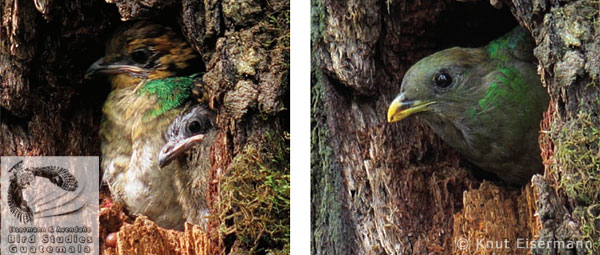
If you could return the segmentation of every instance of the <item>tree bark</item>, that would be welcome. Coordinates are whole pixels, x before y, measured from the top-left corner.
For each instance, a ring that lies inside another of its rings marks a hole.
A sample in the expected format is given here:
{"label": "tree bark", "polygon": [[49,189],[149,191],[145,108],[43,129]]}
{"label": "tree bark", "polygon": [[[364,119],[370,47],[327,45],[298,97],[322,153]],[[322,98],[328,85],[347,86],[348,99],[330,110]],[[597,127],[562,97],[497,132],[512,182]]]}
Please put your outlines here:
{"label": "tree bark", "polygon": [[[487,254],[491,252],[498,254],[566,254],[567,250],[582,254],[598,252],[598,173],[600,159],[598,130],[599,94],[599,4],[593,1],[471,1],[340,1],[313,0],[312,24],[313,65],[312,74],[312,203],[313,219],[312,253],[317,254]],[[484,181],[469,170],[469,164],[433,134],[428,127],[415,118],[390,125],[386,123],[387,106],[398,92],[404,72],[418,60],[436,51],[453,46],[480,47],[520,24],[530,30],[537,43],[535,54],[539,61],[541,78],[552,99],[543,122],[540,140],[545,167],[545,174],[521,189],[514,189]],[[515,247],[517,240],[581,240],[594,242],[593,248],[555,249],[523,249]],[[478,249],[474,246],[478,240],[502,241],[506,239],[512,244],[511,249]],[[462,241],[469,243],[471,247],[460,247]]]}
{"label": "tree bark", "polygon": [[[217,123],[220,129],[219,140],[212,147],[209,203],[214,216],[207,230],[195,242],[169,242],[169,240],[198,237],[197,228],[189,228],[187,232],[161,235],[164,246],[152,247],[150,237],[140,244],[147,246],[147,250],[186,254],[229,254],[269,251],[276,254],[289,253],[289,1],[223,0],[190,1],[184,0],[157,1],[109,0],[105,3],[97,1],[65,1],[10,0],[2,2],[2,17],[0,25],[0,151],[1,155],[31,156],[44,155],[100,155],[98,129],[101,118],[101,107],[109,91],[108,84],[84,80],[85,69],[104,54],[104,43],[116,28],[127,20],[147,19],[177,28],[203,57],[208,71],[203,76],[211,106],[218,112]],[[139,238],[135,233],[147,233],[153,226],[137,222],[121,230],[131,234],[120,234],[121,247],[126,244],[128,237]],[[264,200],[258,201],[237,197],[241,194],[262,194]],[[119,213],[107,213],[103,219],[120,220]],[[254,183],[238,190],[227,189],[247,183]],[[118,250],[108,252],[127,253],[128,249]],[[184,253],[179,245],[187,247]],[[258,178],[269,178],[269,182]]]}

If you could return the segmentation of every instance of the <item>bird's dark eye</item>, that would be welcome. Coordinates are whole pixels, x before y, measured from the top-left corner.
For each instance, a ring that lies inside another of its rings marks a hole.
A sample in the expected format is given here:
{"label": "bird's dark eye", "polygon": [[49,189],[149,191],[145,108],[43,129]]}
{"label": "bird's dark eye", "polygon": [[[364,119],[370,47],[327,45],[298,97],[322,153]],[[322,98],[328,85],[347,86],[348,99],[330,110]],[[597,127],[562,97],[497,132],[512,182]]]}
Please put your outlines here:
{"label": "bird's dark eye", "polygon": [[207,121],[195,120],[188,124],[187,128],[190,133],[191,134],[195,134],[206,133],[206,132],[210,127],[211,124]]}
{"label": "bird's dark eye", "polygon": [[451,85],[452,83],[452,78],[448,73],[444,72],[439,72],[441,73],[436,74],[434,78],[435,85],[441,88],[445,88]]}
{"label": "bird's dark eye", "polygon": [[132,59],[137,63],[141,64],[145,64],[147,61],[149,57],[148,53],[146,51],[142,50],[136,50],[138,51],[134,51],[131,55]]}
{"label": "bird's dark eye", "polygon": [[195,134],[200,132],[202,128],[201,129],[201,125],[199,121],[192,121],[188,126],[188,131],[189,129],[190,133]]}

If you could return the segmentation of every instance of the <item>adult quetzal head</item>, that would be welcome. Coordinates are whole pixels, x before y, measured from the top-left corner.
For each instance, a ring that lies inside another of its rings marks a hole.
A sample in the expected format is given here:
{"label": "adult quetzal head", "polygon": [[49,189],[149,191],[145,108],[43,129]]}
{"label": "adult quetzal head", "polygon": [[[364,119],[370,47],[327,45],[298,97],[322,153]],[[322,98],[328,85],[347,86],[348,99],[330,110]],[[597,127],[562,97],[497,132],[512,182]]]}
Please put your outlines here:
{"label": "adult quetzal head", "polygon": [[388,122],[395,122],[417,113],[435,118],[449,118],[454,119],[477,101],[474,96],[478,96],[485,91],[485,87],[479,85],[481,76],[491,71],[486,59],[484,50],[478,49],[452,48],[434,54],[418,62],[407,71],[402,82],[400,93],[394,100],[388,110]]}
{"label": "adult quetzal head", "polygon": [[90,66],[86,72],[86,77],[101,74],[107,75],[114,89],[137,85],[142,81],[177,76],[184,76],[204,71],[204,64],[201,57],[191,47],[185,40],[169,27],[144,21],[141,21],[124,26],[116,31],[113,37],[107,42],[105,55]]}
{"label": "adult quetzal head", "polygon": [[437,52],[417,62],[406,73],[400,87],[400,92],[388,108],[388,122],[393,123],[415,114],[423,120],[447,143],[483,170],[493,173],[509,184],[518,185],[526,183],[533,174],[541,170],[541,162],[539,146],[537,140],[542,114],[548,103],[548,96],[537,75],[533,52],[534,42],[525,29],[519,27],[481,48],[451,48]]}

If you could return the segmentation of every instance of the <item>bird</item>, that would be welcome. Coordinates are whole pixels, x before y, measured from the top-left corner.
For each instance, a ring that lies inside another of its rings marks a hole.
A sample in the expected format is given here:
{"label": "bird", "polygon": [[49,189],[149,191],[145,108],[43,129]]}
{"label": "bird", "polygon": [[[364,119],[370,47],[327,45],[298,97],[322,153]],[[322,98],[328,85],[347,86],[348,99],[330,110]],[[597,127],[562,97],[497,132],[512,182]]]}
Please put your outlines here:
{"label": "bird", "polygon": [[[29,187],[34,180],[35,177],[40,177],[48,179],[51,183],[65,191],[72,192],[76,190],[79,186],[76,178],[64,168],[56,166],[50,166],[23,168],[23,161],[21,160],[9,169],[9,185],[7,195],[7,200],[10,212],[15,217],[22,223],[28,224],[34,221],[34,211],[25,200],[23,196],[23,190]],[[50,214],[42,217],[44,217],[59,215],[50,213]],[[40,204],[49,202],[47,201],[40,201]],[[41,211],[36,211],[35,214],[41,213]]]}
{"label": "bird", "polygon": [[527,183],[533,174],[542,172],[542,164],[538,139],[543,112],[547,109],[549,99],[536,70],[536,59],[533,54],[534,42],[527,30],[519,26],[482,47],[476,48],[454,47],[436,52],[418,61],[405,74],[400,86],[400,92],[389,105],[387,114],[388,122],[393,123],[414,115],[427,124],[444,141],[481,170],[495,175],[506,184],[513,186],[521,186]]}
{"label": "bird", "polygon": [[175,186],[187,222],[205,227],[208,214],[208,206],[205,199],[207,194],[208,182],[208,175],[210,167],[210,149],[217,137],[217,129],[215,123],[215,113],[209,109],[206,105],[199,104],[190,107],[176,117],[168,128],[165,137],[166,143],[161,149],[158,156],[159,167],[164,168],[169,165],[175,165]]}
{"label": "bird", "polygon": [[124,25],[114,33],[106,45],[105,55],[93,63],[86,72],[85,77],[89,78],[102,75],[108,79],[111,89],[102,108],[102,118],[99,131],[103,180],[110,190],[113,200],[123,204],[130,214],[145,215],[161,227],[171,229],[182,230],[186,218],[176,191],[177,180],[174,173],[180,170],[178,164],[171,164],[161,168],[158,161],[159,150],[166,144],[164,135],[172,121],[191,105],[194,88],[199,85],[197,75],[204,71],[204,63],[201,57],[182,37],[169,27],[147,21],[140,21]]}

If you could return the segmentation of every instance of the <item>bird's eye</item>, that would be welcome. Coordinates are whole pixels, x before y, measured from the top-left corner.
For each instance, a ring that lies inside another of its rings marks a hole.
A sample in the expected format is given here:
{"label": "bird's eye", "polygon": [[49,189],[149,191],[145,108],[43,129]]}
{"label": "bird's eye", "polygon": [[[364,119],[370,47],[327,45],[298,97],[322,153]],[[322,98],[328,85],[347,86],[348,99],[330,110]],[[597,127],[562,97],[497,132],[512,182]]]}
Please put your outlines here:
{"label": "bird's eye", "polygon": [[200,132],[202,128],[201,129],[201,125],[199,121],[192,121],[188,126],[188,131],[189,129],[190,133],[195,134]]}
{"label": "bird's eye", "polygon": [[211,124],[207,121],[197,120],[193,120],[195,121],[190,122],[187,127],[188,131],[192,134],[196,134],[205,133],[209,129]]}
{"label": "bird's eye", "polygon": [[441,88],[445,88],[451,85],[452,83],[452,79],[450,75],[448,73],[444,72],[439,72],[441,73],[436,74],[434,78],[435,85]]}
{"label": "bird's eye", "polygon": [[146,51],[142,50],[137,50],[139,51],[134,51],[131,55],[132,59],[137,63],[141,64],[145,64],[147,61],[149,57],[149,56]]}

